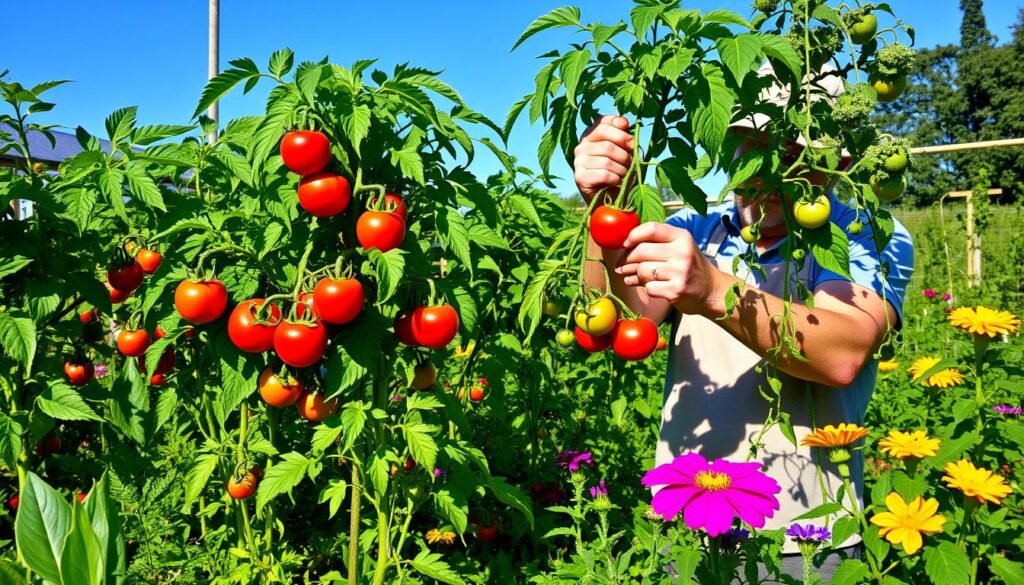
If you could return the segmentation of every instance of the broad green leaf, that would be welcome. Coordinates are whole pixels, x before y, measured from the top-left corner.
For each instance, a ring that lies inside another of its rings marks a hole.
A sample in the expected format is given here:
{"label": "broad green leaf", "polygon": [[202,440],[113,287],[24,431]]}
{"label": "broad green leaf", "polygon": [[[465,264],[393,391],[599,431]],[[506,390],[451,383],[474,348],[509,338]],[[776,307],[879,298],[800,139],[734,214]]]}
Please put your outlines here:
{"label": "broad green leaf", "polygon": [[591,55],[590,51],[586,49],[580,49],[566,54],[561,58],[559,71],[562,81],[566,89],[566,95],[571,103],[575,108],[577,87],[582,75],[590,61]]}
{"label": "broad green leaf", "polygon": [[465,533],[468,522],[468,504],[464,495],[450,486],[447,486],[437,490],[433,494],[434,504],[435,508],[441,515],[452,523],[458,533]]}
{"label": "broad green leaf", "polygon": [[23,450],[22,433],[24,429],[23,425],[17,420],[8,416],[6,413],[0,412],[0,461],[10,469],[15,469],[17,464],[17,460]]}
{"label": "broad green leaf", "polygon": [[271,56],[268,65],[268,69],[271,74],[278,78],[282,78],[289,73],[293,66],[294,58],[294,53],[287,47],[275,51]]}
{"label": "broad green leaf", "polygon": [[229,62],[232,67],[222,72],[208,81],[203,91],[198,106],[192,115],[193,119],[197,118],[213,104],[224,96],[240,82],[259,75],[258,66],[250,59],[246,58]]}
{"label": "broad green leaf", "polygon": [[506,482],[504,478],[498,477],[490,477],[487,481],[487,487],[499,501],[521,512],[526,518],[531,529],[534,524],[534,519],[532,511],[532,504],[531,500],[523,490]]}
{"label": "broad green leaf", "polygon": [[386,451],[385,447],[381,447],[371,456],[368,468],[368,473],[370,481],[375,493],[379,496],[384,495],[387,491],[390,467],[385,455]]}
{"label": "broad green leaf", "polygon": [[0,583],[7,585],[27,585],[25,578],[25,570],[14,563],[13,560],[0,559]]}
{"label": "broad green leaf", "polygon": [[60,558],[64,541],[71,528],[71,507],[58,492],[33,473],[29,471],[21,494],[15,525],[15,536],[18,550],[26,566],[43,579],[55,583],[61,583],[60,570]]}
{"label": "broad green leaf", "polygon": [[99,421],[103,420],[84,400],[78,391],[62,381],[53,381],[37,399],[36,403],[39,409],[56,420],[81,421],[86,420]]}
{"label": "broad green leaf", "polygon": [[826,502],[792,519],[794,521],[824,517],[828,515],[834,514],[842,510],[842,506],[840,504],[832,502]]}
{"label": "broad green leaf", "polygon": [[798,78],[803,76],[802,61],[796,50],[789,41],[782,37],[773,35],[760,35],[761,50],[769,57],[780,61]]}
{"label": "broad green leaf", "polygon": [[357,105],[347,101],[343,101],[339,106],[339,112],[341,123],[347,139],[351,142],[356,153],[361,153],[361,145],[364,139],[368,136],[371,125],[371,111],[368,105],[362,104]]}
{"label": "broad green leaf", "polygon": [[717,9],[707,12],[703,17],[703,21],[707,23],[716,23],[737,25],[748,29],[752,28],[751,24],[744,18],[735,12],[723,9]]}
{"label": "broad green leaf", "polygon": [[599,52],[604,44],[618,34],[626,30],[626,24],[621,21],[615,25],[605,25],[598,23],[593,26],[592,36],[595,52]]}
{"label": "broad green leaf", "polygon": [[160,190],[153,179],[146,173],[145,169],[142,165],[130,164],[125,168],[125,175],[127,179],[128,189],[132,196],[136,198],[147,206],[166,212],[166,208]]}
{"label": "broad green leaf", "polygon": [[976,430],[953,438],[943,438],[940,446],[935,456],[924,460],[927,464],[934,468],[939,469],[943,468],[945,464],[953,461],[957,459],[968,449],[974,446],[979,439]]}
{"label": "broad green leaf", "polygon": [[845,516],[836,519],[833,524],[831,529],[832,535],[832,541],[833,547],[837,547],[841,546],[853,535],[859,530],[859,522],[854,518]]}
{"label": "broad green leaf", "polygon": [[105,127],[109,139],[114,145],[118,145],[123,141],[129,137],[135,125],[137,112],[137,107],[133,106],[116,110],[109,115],[105,121]]}
{"label": "broad green leaf", "polygon": [[659,66],[658,74],[674,84],[678,83],[683,72],[692,64],[695,50],[687,48],[680,48],[671,53],[669,57]]}
{"label": "broad green leaf", "polygon": [[323,452],[332,446],[345,430],[341,420],[337,417],[332,417],[327,419],[316,427],[311,443],[311,447],[314,452]]}
{"label": "broad green leaf", "polygon": [[513,46],[511,50],[513,50],[526,40],[538,32],[555,27],[576,26],[580,26],[580,12],[578,8],[566,6],[557,8],[533,21],[520,36]]}
{"label": "broad green leaf", "polygon": [[817,263],[823,268],[851,280],[853,279],[849,271],[849,243],[845,231],[832,221],[825,226],[803,231],[805,237],[811,246],[811,251]]}
{"label": "broad green leaf", "polygon": [[430,552],[429,549],[423,549],[415,558],[410,561],[413,568],[418,572],[428,577],[449,585],[465,585],[465,581],[444,562],[440,554]]}
{"label": "broad green leaf", "polygon": [[658,191],[651,186],[643,184],[636,187],[629,195],[629,201],[637,210],[641,222],[663,222],[665,218],[665,211],[664,206]]}
{"label": "broad green leaf", "polygon": [[419,153],[414,149],[407,149],[399,150],[391,149],[391,164],[399,166],[403,176],[414,181],[421,186],[425,184],[423,161]]}
{"label": "broad green leaf", "polygon": [[705,215],[707,211],[707,195],[693,180],[680,160],[672,158],[659,161],[657,169],[657,176],[660,183],[669,185],[676,196],[686,202],[701,215]]}
{"label": "broad green leaf", "polygon": [[379,304],[388,301],[397,290],[403,279],[405,268],[405,252],[400,249],[394,249],[384,253],[375,250],[370,252],[370,257],[373,262],[380,290]]}
{"label": "broad green leaf", "polygon": [[700,550],[684,549],[673,556],[679,576],[680,582],[685,583],[690,582],[693,577],[700,562],[703,558],[703,554]]}
{"label": "broad green leaf", "polygon": [[106,196],[108,202],[118,216],[127,222],[127,214],[124,199],[124,173],[117,169],[108,168],[101,172],[99,178],[99,184],[101,192]]}
{"label": "broad green leaf", "polygon": [[840,563],[829,582],[829,585],[857,585],[861,583],[868,577],[869,573],[868,567],[861,561],[857,559],[846,559]]}
{"label": "broad green leaf", "polygon": [[321,492],[317,503],[321,503],[329,502],[329,519],[333,517],[338,511],[346,496],[348,485],[346,481],[342,479],[332,479],[326,487]]}
{"label": "broad green leaf", "polygon": [[217,454],[211,453],[206,453],[199,456],[187,474],[185,482],[185,500],[184,505],[186,513],[193,502],[197,500],[209,482],[210,478],[217,467],[219,459]]}
{"label": "broad green leaf", "polygon": [[428,470],[433,470],[435,466],[438,450],[436,443],[432,437],[431,432],[435,431],[435,427],[421,423],[412,423],[403,425],[402,429],[404,437],[414,460]]}
{"label": "broad green leaf", "polygon": [[347,452],[350,449],[361,434],[367,420],[366,407],[360,402],[349,403],[342,412],[340,418],[344,428],[345,443],[342,450]]}
{"label": "broad green leaf", "polygon": [[84,507],[81,503],[74,501],[72,507],[70,530],[64,542],[60,559],[61,579],[64,584],[100,585],[103,580],[104,565],[101,558],[99,545]]}
{"label": "broad green leaf", "polygon": [[34,261],[33,259],[18,255],[16,255],[10,258],[0,261],[0,278],[3,278],[19,271]]}
{"label": "broad green leaf", "polygon": [[111,497],[109,475],[105,472],[90,491],[84,507],[88,514],[93,532],[97,540],[101,570],[105,578],[105,583],[119,584],[123,582],[127,559],[122,521],[119,515],[120,508]]}
{"label": "broad green leaf", "polygon": [[27,375],[31,371],[36,350],[37,340],[36,328],[33,321],[20,312],[1,311],[0,316],[0,343],[3,347],[4,353],[14,360],[25,366]]}
{"label": "broad green leaf", "polygon": [[49,319],[62,304],[65,286],[62,281],[51,278],[44,280],[33,280],[26,285],[25,296],[30,314],[36,324],[40,324]]}
{"label": "broad green leaf", "polygon": [[437,234],[446,247],[463,265],[472,275],[473,267],[469,244],[469,233],[464,216],[457,209],[451,208],[443,209],[443,214],[439,213],[435,216],[437,227]]}
{"label": "broad green leaf", "polygon": [[713,159],[719,159],[721,149],[730,121],[735,98],[734,92],[727,87],[722,69],[714,63],[704,63],[700,74],[692,79],[684,98],[691,115],[694,137],[697,141]]}
{"label": "broad green leaf", "polygon": [[935,546],[929,546],[924,549],[925,568],[927,575],[935,585],[967,585],[970,580],[970,562],[966,554],[961,548],[950,542],[942,542]]}
{"label": "broad green leaf", "polygon": [[761,36],[753,34],[741,34],[734,37],[720,38],[716,43],[722,61],[730,70],[737,84],[741,85],[744,79],[758,60],[761,50]]}
{"label": "broad green leaf", "polygon": [[1007,584],[1024,583],[1024,564],[1010,560],[1000,554],[993,554],[988,557],[992,573],[999,577]]}
{"label": "broad green leaf", "polygon": [[300,453],[292,452],[282,455],[282,461],[276,462],[266,473],[264,478],[260,481],[256,495],[256,505],[257,511],[262,510],[269,501],[280,494],[289,493],[305,478],[311,462]]}
{"label": "broad green leaf", "polygon": [[665,6],[654,3],[650,4],[641,4],[631,9],[630,15],[634,33],[639,40],[643,41],[652,26],[659,15],[665,10]]}

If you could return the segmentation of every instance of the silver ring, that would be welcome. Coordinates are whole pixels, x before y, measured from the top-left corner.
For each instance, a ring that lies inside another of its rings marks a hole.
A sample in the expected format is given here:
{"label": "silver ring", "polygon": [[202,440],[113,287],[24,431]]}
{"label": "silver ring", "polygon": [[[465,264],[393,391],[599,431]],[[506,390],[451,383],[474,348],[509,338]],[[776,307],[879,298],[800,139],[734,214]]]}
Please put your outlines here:
{"label": "silver ring", "polygon": [[658,267],[654,267],[652,271],[652,278],[653,280],[657,280],[658,276]]}

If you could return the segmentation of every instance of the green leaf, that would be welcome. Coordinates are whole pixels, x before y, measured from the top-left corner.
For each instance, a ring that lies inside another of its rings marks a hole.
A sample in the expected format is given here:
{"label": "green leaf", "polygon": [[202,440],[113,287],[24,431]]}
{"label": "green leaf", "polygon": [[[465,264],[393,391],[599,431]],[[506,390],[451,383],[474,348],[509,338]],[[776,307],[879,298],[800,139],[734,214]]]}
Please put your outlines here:
{"label": "green leaf", "polygon": [[858,559],[846,559],[838,566],[831,579],[828,585],[858,585],[868,578],[869,572],[867,565]]}
{"label": "green leaf", "polygon": [[127,214],[124,199],[124,193],[123,189],[124,179],[124,173],[120,170],[108,168],[102,171],[99,178],[99,184],[101,192],[107,197],[109,203],[117,215],[127,222]]}
{"label": "green leaf", "polygon": [[104,420],[97,415],[93,409],[88,405],[77,391],[62,381],[53,381],[36,400],[36,404],[42,412],[57,420],[77,421],[84,420],[100,421]]}
{"label": "green leaf", "polygon": [[669,185],[675,195],[687,203],[701,215],[705,215],[707,211],[707,195],[693,180],[680,160],[673,158],[669,158],[658,162],[657,176],[660,183]]}
{"label": "green leaf", "polygon": [[566,94],[570,103],[575,106],[576,102],[576,90],[581,77],[590,61],[591,53],[588,49],[580,49],[566,54],[561,58],[559,72],[563,83],[566,89]]}
{"label": "green leaf", "polygon": [[444,208],[444,215],[439,214],[435,216],[437,227],[437,235],[447,248],[463,265],[472,275],[473,265],[469,245],[469,233],[464,217],[456,208]]}
{"label": "green leaf", "polygon": [[56,279],[39,280],[30,281],[26,286],[25,295],[29,312],[35,323],[39,324],[49,319],[63,302],[64,283]]}
{"label": "green leaf", "polygon": [[316,89],[323,78],[327,68],[320,64],[309,62],[301,62],[296,72],[296,85],[304,99],[307,103],[312,104],[315,100]]}
{"label": "green leaf", "polygon": [[487,480],[487,487],[499,501],[519,511],[527,520],[530,527],[533,528],[534,523],[534,519],[532,511],[532,501],[523,490],[506,482],[502,477],[492,477]]}
{"label": "green leaf", "polygon": [[418,572],[432,579],[440,581],[449,585],[465,585],[465,581],[456,573],[442,559],[441,555],[436,553],[432,553],[427,549],[423,549],[415,558],[411,560],[412,567]]}
{"label": "green leaf", "polygon": [[834,548],[842,546],[846,541],[858,531],[859,527],[858,521],[854,518],[845,516],[836,519],[833,524],[831,529],[832,535],[831,541]]}
{"label": "green leaf", "polygon": [[649,185],[643,184],[633,189],[629,195],[629,202],[636,207],[641,222],[663,222],[665,218],[665,211],[664,206],[658,191]]}
{"label": "green leaf", "polygon": [[679,583],[689,583],[693,577],[699,564],[703,557],[703,553],[698,550],[688,549],[684,549],[673,556],[679,576]]}
{"label": "green leaf", "polygon": [[259,75],[258,66],[249,58],[235,60],[230,62],[231,68],[224,71],[208,81],[203,91],[198,106],[192,115],[193,119],[197,118],[213,104],[225,95],[240,82]]}
{"label": "green leaf", "polygon": [[966,450],[972,448],[980,438],[976,430],[953,438],[943,438],[940,446],[935,456],[925,460],[928,465],[936,469],[940,469],[950,462],[960,457]]}
{"label": "green leaf", "polygon": [[166,208],[160,190],[154,181],[145,170],[144,166],[137,164],[129,164],[125,170],[129,192],[140,201],[149,207],[158,209],[162,211],[166,212]]}
{"label": "green leaf", "polygon": [[679,79],[683,72],[692,64],[695,53],[694,49],[685,48],[681,48],[674,51],[659,67],[658,74],[674,84],[678,83]]}
{"label": "green leaf", "polygon": [[196,126],[184,125],[149,125],[136,128],[132,133],[130,142],[134,145],[145,146],[161,140],[187,133],[193,130]]}
{"label": "green leaf", "polygon": [[106,471],[89,493],[84,506],[91,524],[92,531],[96,536],[99,554],[100,568],[107,581],[117,583],[123,581],[118,577],[124,574],[127,561],[123,528],[119,512],[119,508],[111,497],[109,480]]}
{"label": "green leaf", "polygon": [[937,546],[925,548],[924,555],[926,572],[934,585],[967,585],[970,580],[970,563],[966,554],[962,549],[950,542],[941,542]]}
{"label": "green leaf", "polygon": [[450,487],[445,487],[436,491],[433,495],[435,508],[441,513],[441,515],[452,523],[458,533],[465,533],[468,522],[468,504],[464,495]]}
{"label": "green leaf", "polygon": [[346,496],[348,484],[345,480],[332,479],[327,487],[322,490],[319,497],[318,503],[322,503],[329,502],[329,519],[333,517],[338,511]]}
{"label": "green leaf", "polygon": [[19,271],[33,262],[33,259],[18,255],[16,255],[10,258],[0,261],[0,278],[3,278]]}
{"label": "green leaf", "polygon": [[109,115],[105,121],[105,127],[110,141],[115,145],[119,144],[130,136],[135,125],[137,112],[137,107],[133,106],[116,110]]}
{"label": "green leaf", "polygon": [[526,29],[515,43],[511,50],[515,50],[520,44],[538,32],[557,27],[574,26],[579,26],[580,12],[578,8],[566,6],[554,9],[549,13],[534,20]]}
{"label": "green leaf", "polygon": [[380,290],[379,304],[388,301],[396,291],[403,278],[405,267],[405,252],[396,248],[384,253],[374,250],[369,254],[373,262]]}
{"label": "green leaf", "polygon": [[269,72],[277,78],[281,78],[288,74],[292,68],[294,60],[294,54],[289,48],[285,47],[276,51],[271,55],[268,66]]}
{"label": "green leaf", "polygon": [[391,164],[398,165],[404,177],[413,180],[420,185],[424,185],[425,183],[423,164],[422,158],[415,148],[401,150],[391,149]]}
{"label": "green leaf", "polygon": [[735,99],[734,93],[727,87],[722,69],[713,63],[705,63],[701,70],[701,74],[693,78],[685,99],[691,114],[694,137],[697,141],[713,159],[718,159],[724,138],[728,128]]}
{"label": "green leaf", "polygon": [[100,557],[99,545],[84,507],[81,503],[74,501],[72,505],[72,512],[69,532],[65,540],[60,559],[61,581],[66,584],[99,585],[103,580],[103,564]]}
{"label": "green leaf", "polygon": [[1024,583],[1024,564],[1010,560],[999,554],[993,554],[988,557],[990,565],[990,570],[1007,584],[1011,584]]}
{"label": "green leaf", "polygon": [[833,222],[829,222],[826,226],[803,231],[804,236],[811,246],[811,251],[817,263],[823,268],[853,281],[849,271],[849,243],[845,231]]}
{"label": "green leaf", "polygon": [[833,502],[827,502],[819,505],[805,513],[792,519],[794,522],[799,520],[812,519],[818,518],[837,513],[842,510],[842,506],[840,504]]}
{"label": "green leaf", "polygon": [[5,559],[0,559],[0,583],[7,585],[27,585],[25,578],[25,573],[24,569]]}
{"label": "green leaf", "polygon": [[362,141],[368,136],[371,125],[371,110],[368,105],[362,104],[356,105],[347,101],[343,101],[339,106],[339,115],[343,130],[345,131],[346,136],[352,144],[355,151],[360,154]]}
{"label": "green leaf", "polygon": [[626,25],[621,21],[614,26],[604,25],[599,23],[593,26],[592,36],[595,52],[599,52],[603,45],[618,34],[626,30]]}
{"label": "green leaf", "polygon": [[217,454],[213,453],[205,453],[198,457],[186,476],[185,485],[184,509],[187,514],[188,508],[197,500],[204,490],[217,466],[219,459]]}
{"label": "green leaf", "polygon": [[29,471],[21,493],[15,525],[15,537],[18,550],[25,565],[40,577],[53,583],[62,583],[60,575],[60,563],[64,540],[71,528],[71,507],[60,494],[34,473]]}
{"label": "green leaf", "polygon": [[737,25],[749,29],[753,28],[747,20],[735,12],[723,9],[716,9],[708,12],[704,15],[703,20],[706,23],[716,23]]}
{"label": "green leaf", "polygon": [[371,457],[368,472],[374,491],[379,497],[385,494],[388,486],[389,470],[389,465],[385,455],[386,451],[385,447],[380,447]]}
{"label": "green leaf", "polygon": [[27,376],[31,371],[37,344],[37,334],[34,322],[20,312],[2,311],[0,315],[0,343],[3,347],[4,352],[12,359],[25,366]]}
{"label": "green leaf", "polygon": [[24,429],[23,425],[17,420],[8,416],[8,415],[0,411],[0,461],[10,469],[16,469],[17,461],[23,450],[22,433]]}
{"label": "green leaf", "polygon": [[436,443],[430,434],[436,428],[423,423],[411,423],[402,426],[404,437],[414,460],[426,469],[433,470],[435,466],[438,450]]}
{"label": "green leaf", "polygon": [[502,140],[507,143],[508,139],[516,121],[525,107],[531,100],[534,96],[534,94],[527,94],[513,105],[508,112],[501,134]]}
{"label": "green leaf", "polygon": [[742,85],[744,79],[758,59],[761,51],[761,36],[748,33],[719,39],[716,43],[722,61],[730,70],[738,85]]}
{"label": "green leaf", "polygon": [[652,4],[645,5],[641,4],[631,9],[630,14],[633,31],[637,38],[642,41],[645,37],[657,18],[665,9],[664,5]]}
{"label": "green leaf", "polygon": [[802,66],[802,61],[796,50],[789,41],[782,37],[774,35],[760,35],[761,50],[769,57],[781,61],[797,78],[802,77],[803,73]]}
{"label": "green leaf", "polygon": [[367,420],[366,407],[361,403],[357,402],[347,404],[340,417],[344,430],[345,443],[342,452],[346,452],[350,449],[361,434]]}
{"label": "green leaf", "polygon": [[276,463],[267,471],[265,476],[258,485],[256,496],[256,507],[258,513],[270,500],[279,495],[289,493],[305,478],[311,461],[296,451],[282,455],[282,461]]}

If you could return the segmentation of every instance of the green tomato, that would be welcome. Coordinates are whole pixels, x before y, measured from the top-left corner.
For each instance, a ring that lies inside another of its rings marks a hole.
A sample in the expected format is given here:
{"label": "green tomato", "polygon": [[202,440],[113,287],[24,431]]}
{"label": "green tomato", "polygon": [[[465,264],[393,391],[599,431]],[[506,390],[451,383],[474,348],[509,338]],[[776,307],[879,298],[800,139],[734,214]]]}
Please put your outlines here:
{"label": "green tomato", "polygon": [[798,224],[807,229],[815,229],[824,225],[829,221],[831,210],[830,203],[828,197],[824,195],[820,195],[813,201],[806,201],[802,200],[798,201],[794,204],[793,212]]}
{"label": "green tomato", "polygon": [[861,234],[863,231],[863,223],[858,220],[855,220],[848,225],[847,230],[850,234],[855,235]]}
{"label": "green tomato", "polygon": [[873,192],[881,202],[892,202],[899,198],[905,191],[907,184],[905,177],[896,178],[885,181],[880,180],[877,175],[873,175],[869,180],[869,184]]}
{"label": "green tomato", "polygon": [[758,240],[758,235],[751,226],[744,226],[741,230],[741,237],[744,242],[748,244],[752,244]]}
{"label": "green tomato", "polygon": [[875,36],[878,26],[878,19],[872,14],[868,13],[863,15],[860,19],[849,27],[850,36],[853,43],[858,45],[862,45],[868,42]]}
{"label": "green tomato", "polygon": [[909,164],[909,160],[907,151],[901,147],[897,152],[889,156],[884,160],[883,165],[886,170],[892,173],[901,173],[905,171]]}
{"label": "green tomato", "polygon": [[568,347],[572,345],[575,341],[575,337],[572,331],[563,329],[559,331],[556,335],[556,341],[560,346],[564,347]]}
{"label": "green tomato", "polygon": [[553,301],[549,300],[545,300],[543,304],[542,310],[544,315],[551,316],[558,316],[562,311],[562,307],[560,303]]}
{"label": "green tomato", "polygon": [[792,251],[791,255],[792,259],[798,261],[802,260],[805,256],[805,250],[799,248]]}
{"label": "green tomato", "polygon": [[879,103],[887,103],[895,100],[904,92],[907,87],[907,80],[906,76],[897,76],[895,77],[873,77],[869,79],[869,83],[876,92]]}

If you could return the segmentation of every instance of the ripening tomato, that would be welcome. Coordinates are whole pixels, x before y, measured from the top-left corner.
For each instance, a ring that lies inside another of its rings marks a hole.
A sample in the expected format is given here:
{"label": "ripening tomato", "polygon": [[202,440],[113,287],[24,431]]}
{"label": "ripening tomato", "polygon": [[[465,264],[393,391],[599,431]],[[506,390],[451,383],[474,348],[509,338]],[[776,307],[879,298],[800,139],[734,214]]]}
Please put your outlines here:
{"label": "ripening tomato", "polygon": [[242,500],[252,496],[255,492],[262,477],[262,472],[258,466],[254,466],[246,471],[236,471],[227,481],[226,488],[229,494],[233,499]]}
{"label": "ripening tomato", "polygon": [[121,290],[111,287],[109,283],[105,283],[109,293],[110,300],[112,304],[119,304],[124,302],[131,296],[131,292],[127,291]]}
{"label": "ripening tomato", "polygon": [[108,282],[113,289],[130,293],[136,289],[141,284],[144,277],[144,272],[142,267],[136,260],[131,263],[126,265],[113,267],[108,270],[107,277]]}
{"label": "ripening tomato", "polygon": [[84,504],[87,498],[87,494],[82,492],[78,492],[74,495],[79,503]]}
{"label": "ripening tomato", "polygon": [[634,320],[630,319],[620,320],[612,334],[612,348],[615,354],[623,359],[632,361],[645,359],[651,355],[657,347],[659,338],[656,324],[651,319],[643,317]]}
{"label": "ripening tomato", "polygon": [[413,347],[417,346],[418,344],[412,332],[412,313],[408,314],[401,314],[396,317],[393,325],[395,336],[402,344]]}
{"label": "ripening tomato", "polygon": [[879,103],[887,103],[895,100],[907,89],[907,80],[906,76],[901,75],[893,77],[869,77],[869,83],[876,92]]}
{"label": "ripening tomato", "polygon": [[299,368],[311,366],[321,359],[327,347],[327,334],[326,327],[319,321],[310,323],[285,320],[277,326],[273,340],[274,351],[285,364]]}
{"label": "ripening tomato", "polygon": [[476,527],[475,534],[479,540],[484,543],[492,543],[497,539],[499,532],[497,525],[479,525]]}
{"label": "ripening tomato", "polygon": [[376,248],[382,252],[386,252],[401,245],[405,236],[405,223],[400,216],[392,213],[371,210],[363,213],[357,221],[356,230],[357,239],[362,247],[368,249]]}
{"label": "ripening tomato", "polygon": [[94,365],[89,361],[78,363],[71,361],[67,361],[64,365],[64,372],[70,384],[79,387],[86,385],[94,378]]}
{"label": "ripening tomato", "polygon": [[417,343],[429,348],[438,349],[447,346],[456,336],[459,326],[459,315],[450,304],[446,303],[431,307],[418,307],[412,312],[411,326],[412,334]]}
{"label": "ripening tomato", "polygon": [[145,274],[152,274],[158,269],[162,262],[162,256],[158,251],[147,249],[141,249],[135,257],[136,262],[140,265]]}
{"label": "ripening tomato", "polygon": [[741,238],[744,242],[748,244],[752,244],[756,242],[759,236],[752,226],[748,225],[741,228]]}
{"label": "ripening tomato", "polygon": [[390,209],[393,204],[394,208],[391,212],[401,218],[403,222],[407,221],[407,204],[400,194],[392,193],[386,193],[384,197],[384,202],[385,210]]}
{"label": "ripening tomato", "polygon": [[357,317],[362,310],[365,300],[364,288],[360,281],[355,278],[345,278],[339,279],[323,278],[316,285],[313,292],[313,301],[320,318],[329,323],[340,325],[348,323]]}
{"label": "ripening tomato", "polygon": [[276,305],[271,304],[270,308],[266,311],[265,322],[258,322],[256,316],[256,311],[265,304],[265,299],[248,299],[236,306],[230,314],[228,321],[228,335],[233,344],[240,350],[250,353],[259,353],[270,351],[273,347],[273,339],[276,328],[281,319],[280,311]]}
{"label": "ripening tomato", "polygon": [[575,322],[578,327],[588,334],[595,336],[601,336],[611,332],[619,318],[618,310],[614,302],[608,297],[601,297],[590,304],[585,311],[578,309],[575,315]]}
{"label": "ripening tomato", "polygon": [[606,205],[602,205],[593,210],[589,223],[590,233],[596,243],[605,249],[614,250],[621,249],[630,232],[640,224],[639,216],[633,211],[617,209]]}
{"label": "ripening tomato", "polygon": [[282,378],[278,376],[268,367],[261,373],[258,383],[258,388],[261,396],[266,403],[272,406],[280,408],[292,405],[298,400],[304,390],[304,383],[299,379],[290,377]]}
{"label": "ripening tomato", "polygon": [[223,313],[227,306],[228,296],[224,285],[217,279],[206,281],[184,280],[176,288],[174,301],[175,307],[184,320],[196,325],[201,325],[217,320]]}
{"label": "ripening tomato", "polygon": [[150,379],[150,385],[159,387],[163,385],[166,381],[166,374],[160,373],[154,373]]}
{"label": "ripening tomato", "polygon": [[343,176],[329,172],[321,172],[305,177],[300,181],[297,192],[299,203],[304,210],[312,215],[319,217],[333,217],[343,212],[350,202],[352,193],[349,181]]}
{"label": "ripening tomato", "polygon": [[92,322],[99,319],[100,315],[98,310],[94,308],[90,310],[84,311],[80,314],[80,322],[84,324]]}
{"label": "ripening tomato", "polygon": [[149,346],[151,341],[147,331],[141,330],[122,330],[117,337],[116,344],[119,351],[125,356],[134,357],[142,355]]}
{"label": "ripening tomato", "polygon": [[830,218],[831,210],[830,202],[828,196],[824,195],[820,195],[813,201],[798,200],[793,207],[793,213],[798,224],[807,229],[815,229],[828,223]]}
{"label": "ripening tomato", "polygon": [[292,172],[302,176],[307,176],[319,172],[327,166],[331,159],[330,143],[326,135],[318,131],[293,131],[285,134],[280,145],[280,151],[283,163]]}
{"label": "ripening tomato", "polygon": [[407,456],[407,458],[403,466],[405,471],[408,472],[412,471],[415,468],[416,464],[415,460],[411,456]]}
{"label": "ripening tomato", "polygon": [[425,361],[418,364],[414,367],[414,377],[411,383],[411,387],[418,390],[424,390],[430,388],[436,383],[437,375],[437,368],[429,361]]}
{"label": "ripening tomato", "polygon": [[880,201],[885,202],[891,202],[901,197],[907,186],[906,178],[902,176],[896,178],[882,181],[877,175],[873,175],[869,180],[869,184],[873,192]]}
{"label": "ripening tomato", "polygon": [[577,326],[574,333],[578,345],[584,350],[591,353],[603,351],[611,345],[612,340],[612,336],[608,334],[597,336],[593,336],[589,334],[581,328]]}
{"label": "ripening tomato", "polygon": [[296,407],[300,415],[307,420],[313,422],[319,422],[334,414],[337,410],[338,406],[337,399],[333,399],[325,401],[322,393],[310,393],[306,392],[301,395],[296,403]]}
{"label": "ripening tomato", "polygon": [[483,387],[479,386],[473,386],[470,390],[470,399],[475,402],[480,402],[484,399],[485,391]]}
{"label": "ripening tomato", "polygon": [[557,332],[556,337],[556,341],[560,346],[564,347],[568,347],[572,345],[574,341],[575,337],[571,331],[563,329]]}
{"label": "ripening tomato", "polygon": [[558,302],[546,299],[543,303],[542,310],[543,314],[549,316],[557,316],[561,314],[563,310],[562,305]]}
{"label": "ripening tomato", "polygon": [[659,337],[658,340],[656,349],[659,351],[663,351],[667,349],[668,343],[667,339],[664,337]]}

